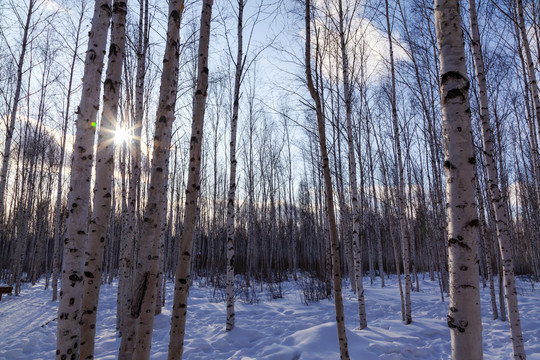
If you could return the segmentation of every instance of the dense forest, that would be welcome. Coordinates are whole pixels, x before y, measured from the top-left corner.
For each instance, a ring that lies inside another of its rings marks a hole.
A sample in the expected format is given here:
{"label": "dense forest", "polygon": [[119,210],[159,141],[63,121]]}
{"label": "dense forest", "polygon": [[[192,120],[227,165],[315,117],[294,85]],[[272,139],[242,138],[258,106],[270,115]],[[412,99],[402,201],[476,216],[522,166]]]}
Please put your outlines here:
{"label": "dense forest", "polygon": [[[121,338],[119,359],[149,359],[154,318],[165,302],[173,302],[168,359],[182,359],[189,288],[195,279],[214,289],[228,305],[224,332],[235,327],[235,299],[257,303],[257,288],[266,286],[279,297],[283,281],[301,281],[306,303],[333,298],[341,359],[349,358],[342,303],[342,281],[346,280],[357,296],[359,329],[368,327],[363,282],[398,275],[403,323],[415,322],[410,300],[424,276],[439,284],[441,300],[449,298],[448,322],[454,359],[482,359],[482,343],[479,288],[489,286],[492,318],[508,321],[514,358],[525,359],[515,277],[523,275],[540,282],[540,96],[536,77],[540,58],[540,2],[533,0],[367,0],[230,0],[226,1],[142,0],[0,0],[0,153],[0,280],[19,294],[23,283],[45,279],[45,287],[58,305],[57,359],[93,358],[100,284],[118,282],[117,330]],[[174,298],[166,299],[165,286],[174,283]]]}

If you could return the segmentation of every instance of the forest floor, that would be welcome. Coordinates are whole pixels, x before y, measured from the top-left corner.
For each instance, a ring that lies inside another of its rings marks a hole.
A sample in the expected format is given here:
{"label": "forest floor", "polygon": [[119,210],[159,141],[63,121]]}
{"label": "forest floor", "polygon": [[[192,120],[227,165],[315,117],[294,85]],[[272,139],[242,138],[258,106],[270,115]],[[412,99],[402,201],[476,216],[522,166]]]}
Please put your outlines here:
{"label": "forest floor", "polygon": [[[267,285],[262,286],[254,304],[243,303],[241,299],[246,297],[239,293],[236,305],[236,328],[229,333],[225,333],[225,303],[216,301],[223,293],[195,282],[190,291],[184,356],[184,360],[197,359],[220,360],[228,359],[249,360],[330,360],[339,358],[333,301],[326,299],[305,306],[302,283],[292,281],[281,284],[281,298],[273,299],[280,292],[276,284],[271,288]],[[441,302],[438,283],[420,279],[420,292],[412,292],[413,323],[407,326],[402,323],[397,276],[386,279],[386,288],[381,288],[379,278],[371,285],[368,277],[364,278],[365,295],[368,318],[368,329],[358,330],[357,302],[349,286],[344,292],[345,313],[351,359],[425,359],[448,359],[450,355],[450,334],[446,322],[448,301]],[[19,297],[4,295],[0,303],[0,359],[13,360],[20,359],[37,360],[54,358],[56,327],[56,302],[50,302],[51,290],[44,291],[44,281],[33,286],[25,283]],[[519,301],[526,352],[529,360],[540,359],[540,285],[523,278],[518,279]],[[115,330],[116,298],[116,285],[102,285],[99,307],[95,359],[116,359],[120,341]],[[492,319],[488,288],[483,288],[481,294],[484,352],[485,359],[512,359],[508,323]],[[162,314],[156,316],[151,359],[166,359],[173,288],[170,282],[167,287],[167,298]]]}

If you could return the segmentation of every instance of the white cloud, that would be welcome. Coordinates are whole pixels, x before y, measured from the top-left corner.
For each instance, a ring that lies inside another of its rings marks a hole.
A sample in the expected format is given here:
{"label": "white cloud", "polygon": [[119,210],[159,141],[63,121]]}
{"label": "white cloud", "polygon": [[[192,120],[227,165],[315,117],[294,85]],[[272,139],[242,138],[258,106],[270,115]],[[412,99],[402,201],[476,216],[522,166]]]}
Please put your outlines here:
{"label": "white cloud", "polygon": [[[350,36],[347,44],[349,61],[352,71],[358,74],[362,69],[367,80],[375,81],[388,74],[390,54],[388,36],[386,30],[377,27],[371,19],[365,18],[361,7],[350,20],[346,31]],[[317,8],[328,12],[334,20],[319,16],[315,21],[315,27],[322,32],[320,39],[327,39],[326,44],[329,48],[323,55],[324,69],[326,76],[337,77],[341,80],[341,74],[336,69],[336,61],[341,62],[341,51],[339,45],[339,34],[336,28],[338,16],[337,7],[328,0],[315,0]],[[407,60],[407,55],[400,45],[398,34],[392,34],[394,43],[393,49],[395,61]],[[344,8],[351,8],[351,4],[354,0],[345,0]],[[315,37],[312,33],[312,41],[315,41]]]}
{"label": "white cloud", "polygon": [[43,5],[42,5],[45,11],[54,12],[65,12],[69,13],[71,11],[67,8],[62,6],[55,1],[53,0],[43,0]]}

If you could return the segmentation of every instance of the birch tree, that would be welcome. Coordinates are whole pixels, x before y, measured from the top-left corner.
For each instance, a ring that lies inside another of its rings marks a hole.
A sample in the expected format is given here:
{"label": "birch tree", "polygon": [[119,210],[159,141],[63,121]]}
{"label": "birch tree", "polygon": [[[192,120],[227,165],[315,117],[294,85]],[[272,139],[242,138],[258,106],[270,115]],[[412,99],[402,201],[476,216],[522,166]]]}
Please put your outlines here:
{"label": "birch tree", "polygon": [[80,335],[79,327],[82,287],[83,250],[87,235],[87,223],[90,195],[90,187],[93,163],[95,128],[101,88],[101,76],[111,14],[111,0],[96,0],[93,18],[88,43],[88,50],[86,56],[83,83],[83,92],[77,112],[76,134],[75,138],[68,203],[68,216],[66,222],[66,235],[64,241],[62,278],[58,312],[57,347],[56,356],[58,360],[68,357],[78,358]]}
{"label": "birch tree", "polygon": [[482,359],[482,328],[480,308],[478,259],[478,248],[477,243],[479,223],[475,207],[474,171],[475,157],[473,149],[471,119],[468,95],[469,84],[465,60],[465,54],[458,0],[435,0],[435,22],[440,65],[440,91],[443,120],[443,135],[445,150],[445,159],[444,163],[446,179],[449,261],[450,291],[450,304],[448,316],[448,323],[451,333],[452,359]]}
{"label": "birch tree", "polygon": [[396,99],[396,82],[395,69],[392,34],[390,24],[390,18],[388,0],[385,0],[387,31],[389,46],[391,82],[391,106],[393,126],[394,143],[395,143],[398,172],[398,199],[397,203],[398,209],[399,233],[401,246],[401,251],[404,270],[405,294],[404,293],[405,309],[405,313],[403,317],[406,324],[412,323],[411,294],[411,285],[409,251],[410,239],[406,216],[405,190],[404,179],[404,173],[400,135]]}
{"label": "birch tree", "polygon": [[119,325],[121,335],[125,333],[126,327],[125,323],[129,321],[129,315],[131,298],[129,290],[133,283],[133,269],[135,265],[135,245],[138,241],[138,230],[139,210],[141,193],[140,188],[142,159],[141,140],[144,112],[145,92],[146,64],[149,42],[148,32],[149,28],[148,0],[140,1],[139,12],[137,58],[135,101],[135,112],[132,138],[128,148],[131,156],[131,169],[129,181],[129,190],[127,196],[127,206],[123,222],[123,234],[120,244],[119,275],[119,287],[118,291],[119,303]]}
{"label": "birch tree", "polygon": [[187,309],[187,301],[191,277],[192,248],[197,216],[197,206],[200,187],[201,154],[206,100],[208,92],[208,77],[209,73],[208,62],[210,35],[210,28],[213,0],[204,0],[202,6],[198,51],[197,80],[193,106],[193,114],[188,167],[188,177],[186,187],[186,194],[184,218],[184,228],[181,239],[179,257],[175,277],[175,284],[169,345],[168,350],[168,360],[182,359]]}
{"label": "birch tree", "polygon": [[326,139],[325,121],[323,113],[320,95],[314,84],[313,79],[311,63],[311,13],[312,9],[310,0],[305,0],[305,34],[306,38],[305,47],[305,70],[308,90],[315,104],[321,161],[324,180],[324,184],[327,213],[331,251],[333,277],[333,288],[337,330],[341,359],[349,359],[348,346],[346,333],[342,295],[340,252],[339,240],[337,234],[337,227],[334,206],[332,183],[330,175],[329,160]]}
{"label": "birch tree", "polygon": [[243,22],[244,0],[238,0],[237,33],[237,54],[235,66],[235,74],[232,117],[231,122],[230,157],[230,169],[229,188],[227,206],[227,280],[226,284],[227,310],[226,330],[229,331],[233,329],[235,324],[234,297],[234,272],[235,256],[234,252],[235,206],[236,178],[236,169],[237,165],[236,150],[237,125],[238,121],[241,79],[245,61],[243,57]]}
{"label": "birch tree", "polygon": [[[505,295],[508,311],[508,320],[510,328],[513,350],[515,359],[526,359],[524,347],[518,305],[512,250],[512,243],[509,235],[508,222],[508,217],[502,194],[499,187],[497,163],[494,158],[493,139],[489,116],[489,105],[484,64],[477,17],[475,0],[469,0],[469,10],[474,63],[479,91],[480,118],[482,134],[483,155],[487,174],[487,187],[494,217],[503,268]],[[523,15],[521,5],[521,0],[518,0],[518,13],[520,9],[520,24],[523,24]],[[538,100],[538,94],[536,93],[535,105]],[[528,61],[532,62],[529,52]],[[536,87],[536,82],[531,86]]]}
{"label": "birch tree", "polygon": [[[353,219],[352,238],[354,273],[358,305],[359,321],[359,328],[363,329],[367,327],[367,323],[362,276],[362,256],[360,238],[360,206],[356,170],[357,165],[356,161],[353,132],[352,129],[352,106],[351,102],[352,92],[349,73],[349,62],[347,45],[350,34],[350,30],[345,30],[345,17],[343,9],[343,1],[339,0],[338,6],[339,12],[339,34],[342,63],[343,89],[346,114],[346,129],[348,150],[349,172],[349,176],[353,209]],[[356,4],[352,8],[356,8]]]}
{"label": "birch tree", "polygon": [[164,209],[163,205],[167,194],[169,158],[178,84],[179,50],[180,25],[184,8],[184,0],[173,0],[169,2],[168,15],[168,25],[165,52],[163,58],[163,66],[158,107],[156,114],[155,132],[154,136],[150,183],[148,189],[148,200],[144,213],[144,217],[141,230],[141,239],[132,294],[132,302],[129,316],[126,321],[119,354],[119,359],[148,359],[150,354],[156,299],[157,282],[160,270],[159,252],[160,248],[160,233],[165,231],[162,220]]}
{"label": "birch tree", "polygon": [[84,257],[83,284],[83,296],[81,308],[81,332],[80,359],[94,359],[94,344],[98,301],[102,275],[102,269],[105,241],[110,220],[113,176],[114,168],[114,145],[120,92],[122,85],[122,69],[125,44],[125,25],[127,6],[127,0],[114,0],[112,12],[112,25],[107,70],[104,84],[103,101],[103,107],[97,142],[94,192],[93,197],[93,205]]}

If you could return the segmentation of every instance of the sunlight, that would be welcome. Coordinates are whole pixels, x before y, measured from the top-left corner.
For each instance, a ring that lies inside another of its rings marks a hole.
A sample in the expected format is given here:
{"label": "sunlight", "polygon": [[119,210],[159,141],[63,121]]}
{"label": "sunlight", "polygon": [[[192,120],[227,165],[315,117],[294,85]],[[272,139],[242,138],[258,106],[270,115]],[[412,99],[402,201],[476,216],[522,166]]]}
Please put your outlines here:
{"label": "sunlight", "polygon": [[126,143],[130,141],[131,139],[131,134],[125,129],[120,127],[116,129],[115,136],[115,143],[117,144]]}

